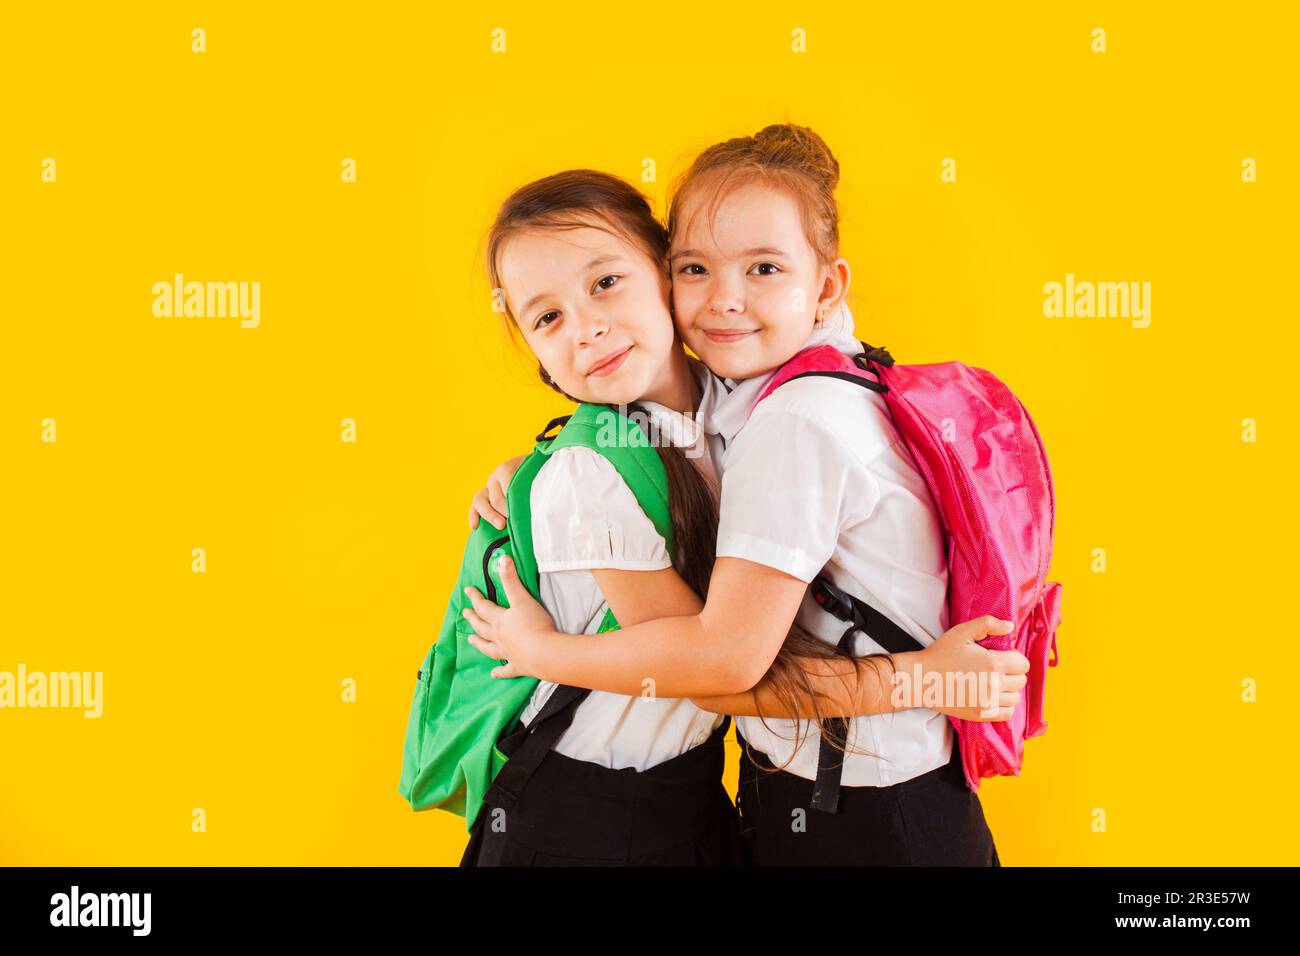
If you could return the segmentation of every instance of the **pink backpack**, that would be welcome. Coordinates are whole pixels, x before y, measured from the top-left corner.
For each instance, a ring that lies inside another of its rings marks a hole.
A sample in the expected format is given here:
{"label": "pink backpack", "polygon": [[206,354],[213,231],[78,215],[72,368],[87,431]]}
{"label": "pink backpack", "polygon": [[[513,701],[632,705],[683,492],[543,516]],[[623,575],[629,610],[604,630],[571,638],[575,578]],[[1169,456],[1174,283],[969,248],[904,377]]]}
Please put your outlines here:
{"label": "pink backpack", "polygon": [[[1042,716],[1046,668],[1058,664],[1056,640],[1061,585],[1045,580],[1051,558],[1054,523],[1054,491],[1047,457],[1039,434],[1024,404],[991,373],[956,362],[927,365],[897,365],[886,350],[863,344],[865,352],[851,358],[829,344],[805,349],[780,368],[757,400],[761,401],[784,383],[810,374],[845,379],[882,394],[896,427],[928,487],[942,523],[949,571],[948,609],[950,626],[988,613],[1016,623],[1013,633],[980,640],[981,646],[996,650],[1017,649],[1029,659],[1030,669],[1021,702],[1011,719],[1002,723],[950,719],[958,735],[968,788],[977,791],[982,777],[1020,774],[1025,739],[1041,735],[1048,727]],[[922,647],[912,636],[875,609],[820,577],[811,584],[813,596],[824,609],[851,625],[839,644],[847,651],[852,635],[860,629],[891,653]],[[813,806],[833,813],[837,804],[842,755],[822,740]],[[838,721],[831,733],[844,734],[845,721]]]}

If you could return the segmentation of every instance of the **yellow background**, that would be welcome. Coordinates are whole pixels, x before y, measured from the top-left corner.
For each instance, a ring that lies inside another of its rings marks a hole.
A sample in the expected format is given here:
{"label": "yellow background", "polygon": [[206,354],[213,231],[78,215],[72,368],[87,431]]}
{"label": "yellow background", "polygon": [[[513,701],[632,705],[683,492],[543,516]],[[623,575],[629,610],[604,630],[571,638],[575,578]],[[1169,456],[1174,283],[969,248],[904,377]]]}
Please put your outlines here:
{"label": "yellow background", "polygon": [[[439,624],[460,560],[468,498],[498,460],[527,449],[538,426],[566,409],[503,338],[477,254],[494,206],[518,183],[569,166],[591,166],[638,179],[645,157],[656,160],[658,199],[681,155],[787,118],[822,132],[842,163],[843,234],[859,335],[908,363],[957,359],[994,370],[1029,406],[1046,440],[1059,493],[1054,578],[1064,584],[1061,666],[1049,674],[1047,736],[1028,742],[1024,776],[984,783],[984,806],[1005,864],[1284,864],[1297,858],[1290,680],[1298,652],[1278,613],[1293,586],[1296,309],[1295,25],[1272,4],[1142,11],[1108,2],[1005,10],[749,3],[721,12],[699,3],[454,5],[437,10],[373,3],[276,10],[265,4],[149,3],[130,10],[8,5],[0,33],[1,449],[5,490],[0,571],[0,670],[103,670],[105,715],[94,721],[68,710],[0,710],[0,862],[12,864],[454,864],[466,839],[460,817],[412,811],[395,791],[415,672]],[[153,318],[151,285],[178,272],[191,279],[260,281],[262,320]],[[1043,283],[1078,279],[1152,282],[1152,323],[1043,316]],[[1241,182],[1242,158],[1258,160],[1258,183]],[[207,549],[207,573],[191,573],[193,547]],[[356,158],[358,182],[340,182],[343,158]],[[342,419],[357,420],[358,443],[340,441]],[[207,52],[191,52],[191,28],[207,30]],[[57,183],[40,182],[43,158],[57,160]],[[43,418],[57,420],[57,443],[40,442]],[[956,160],[957,183],[940,182],[942,158]],[[791,52],[792,29],[807,30],[807,53]],[[1107,30],[1107,52],[1091,52],[1093,27]],[[343,679],[357,680],[357,703],[341,702]],[[1242,442],[1242,419],[1257,420],[1258,441]],[[490,51],[494,27],[506,29],[506,53]],[[207,832],[191,832],[193,808],[206,810]],[[1245,678],[1257,681],[1258,702],[1241,701]],[[1106,549],[1106,573],[1093,572],[1093,548]]]}

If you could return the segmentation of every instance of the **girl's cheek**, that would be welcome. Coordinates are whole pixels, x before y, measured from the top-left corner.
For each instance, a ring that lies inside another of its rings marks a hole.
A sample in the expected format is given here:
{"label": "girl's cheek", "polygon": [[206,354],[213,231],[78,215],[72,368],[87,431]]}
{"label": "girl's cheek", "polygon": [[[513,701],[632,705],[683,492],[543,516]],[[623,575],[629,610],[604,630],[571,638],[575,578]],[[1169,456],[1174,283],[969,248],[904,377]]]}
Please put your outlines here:
{"label": "girl's cheek", "polygon": [[690,327],[698,309],[694,297],[687,293],[674,291],[673,300],[673,310],[674,322],[679,330],[685,330]]}
{"label": "girl's cheek", "polygon": [[805,292],[785,283],[774,282],[753,299],[751,308],[768,324],[777,325],[789,324],[798,320],[800,313],[809,308]]}
{"label": "girl's cheek", "polygon": [[783,294],[786,300],[786,312],[796,323],[806,317],[810,319],[817,308],[817,298],[813,290],[791,283],[783,289]]}

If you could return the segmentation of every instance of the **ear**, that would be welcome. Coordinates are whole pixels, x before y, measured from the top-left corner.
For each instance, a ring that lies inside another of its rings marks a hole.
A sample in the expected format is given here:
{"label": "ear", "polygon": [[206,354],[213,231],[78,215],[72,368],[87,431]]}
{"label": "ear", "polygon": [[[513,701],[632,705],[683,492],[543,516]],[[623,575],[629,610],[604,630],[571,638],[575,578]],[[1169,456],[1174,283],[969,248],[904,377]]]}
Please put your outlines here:
{"label": "ear", "polygon": [[845,301],[850,284],[851,274],[847,260],[838,257],[835,262],[826,267],[826,274],[818,301],[818,314],[829,316],[838,310]]}

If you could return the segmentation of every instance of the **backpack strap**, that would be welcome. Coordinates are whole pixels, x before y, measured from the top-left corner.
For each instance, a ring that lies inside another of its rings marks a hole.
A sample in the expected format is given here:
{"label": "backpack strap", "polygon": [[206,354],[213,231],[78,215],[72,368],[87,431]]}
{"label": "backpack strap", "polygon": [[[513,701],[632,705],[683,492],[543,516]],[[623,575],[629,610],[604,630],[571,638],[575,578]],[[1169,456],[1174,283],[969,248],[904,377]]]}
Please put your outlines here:
{"label": "backpack strap", "polygon": [[[534,454],[527,457],[514,474],[506,491],[508,516],[506,533],[512,541],[512,555],[521,581],[534,597],[539,597],[539,573],[533,546],[531,514],[531,491],[534,480],[553,452],[564,447],[589,447],[605,456],[629,485],[642,508],[665,538],[670,555],[672,551],[671,525],[666,476],[658,456],[636,424],[611,408],[582,404],[571,414],[551,419],[535,438]],[[485,566],[483,575],[492,588],[491,578]],[[549,434],[557,427],[561,430],[556,435]]]}
{"label": "backpack strap", "polygon": [[508,759],[492,783],[489,794],[494,804],[507,810],[514,806],[528,781],[546,755],[571,724],[576,706],[589,695],[590,690],[566,685],[557,685],[538,714],[531,723],[521,726],[497,744],[498,748]]}
{"label": "backpack strap", "polygon": [[552,419],[535,438],[535,442],[539,443],[552,441],[556,437],[548,434],[553,428],[562,427],[571,419],[572,415],[565,415]]}
{"label": "backpack strap", "polygon": [[[860,630],[891,653],[920,650],[925,646],[893,621],[871,606],[819,576],[810,585],[810,593],[818,605],[833,616],[850,624],[836,646],[846,656],[852,656],[853,636]],[[810,807],[828,813],[837,813],[843,768],[843,755],[836,759],[836,749],[828,743],[827,736],[847,746],[848,719],[834,716],[823,721],[826,733],[819,739],[818,766]]]}
{"label": "backpack strap", "polygon": [[[888,392],[880,366],[891,367],[895,361],[883,347],[874,348],[862,342],[865,351],[851,358],[830,345],[812,347],[801,351],[775,373],[755,404],[766,398],[786,382],[808,377],[829,377],[848,381],[877,393]],[[836,646],[846,656],[852,656],[853,636],[860,631],[891,653],[921,650],[924,646],[894,621],[859,598],[835,586],[826,577],[818,576],[809,586],[810,595],[823,610],[849,625]],[[828,742],[828,737],[847,746],[848,719],[841,716],[823,720],[823,733],[819,740],[817,771],[810,807],[827,813],[837,813],[845,756]]]}
{"label": "backpack strap", "polygon": [[792,380],[816,375],[846,380],[882,394],[890,391],[878,366],[891,367],[894,360],[883,347],[877,348],[861,343],[865,351],[851,358],[832,345],[813,346],[799,352],[774,373],[755,403],[755,407],[782,385]]}
{"label": "backpack strap", "polygon": [[[508,811],[514,807],[531,778],[554,745],[571,724],[578,704],[589,695],[590,690],[566,685],[557,685],[539,714],[529,725],[521,727],[496,746],[508,758],[485,793],[474,828],[492,824],[482,816],[490,806]],[[499,864],[505,841],[493,841],[488,850],[480,855],[478,866],[495,866]]]}
{"label": "backpack strap", "polygon": [[817,604],[833,616],[852,625],[840,641],[860,630],[890,653],[924,650],[924,645],[890,618],[855,596],[836,587],[823,577],[818,576],[810,585],[809,590]]}
{"label": "backpack strap", "polygon": [[[515,474],[507,490],[508,524],[514,544],[513,553],[522,581],[536,597],[539,577],[532,543],[531,522],[531,488],[537,473],[555,451],[567,447],[587,447],[607,458],[632,491],[641,507],[665,541],[670,556],[674,550],[666,471],[656,451],[636,422],[610,407],[582,404],[572,414],[551,420],[536,438],[538,454],[529,457]],[[578,705],[589,695],[590,689],[558,684],[537,716],[527,726],[521,723],[495,746],[501,757],[506,758],[484,797],[478,816],[490,805],[508,810],[514,806],[538,767],[571,724]],[[605,633],[620,627],[608,608],[597,633]],[[481,859],[481,865],[494,865],[494,850]],[[557,435],[548,435],[558,425],[561,429]]]}
{"label": "backpack strap", "polygon": [[547,455],[566,447],[583,447],[594,451],[606,458],[628,485],[643,510],[665,542],[669,555],[674,553],[667,476],[659,454],[636,421],[610,406],[583,404],[578,407],[546,450]]}
{"label": "backpack strap", "polygon": [[[572,722],[578,706],[591,693],[590,689],[564,685],[557,685],[536,717],[527,726],[520,724],[516,730],[498,743],[495,749],[506,759],[480,804],[479,816],[489,804],[508,810],[513,807],[534,773]],[[480,866],[496,866],[504,847],[496,840],[493,849],[489,849],[480,859]],[[618,629],[618,623],[608,608],[597,634]]]}

